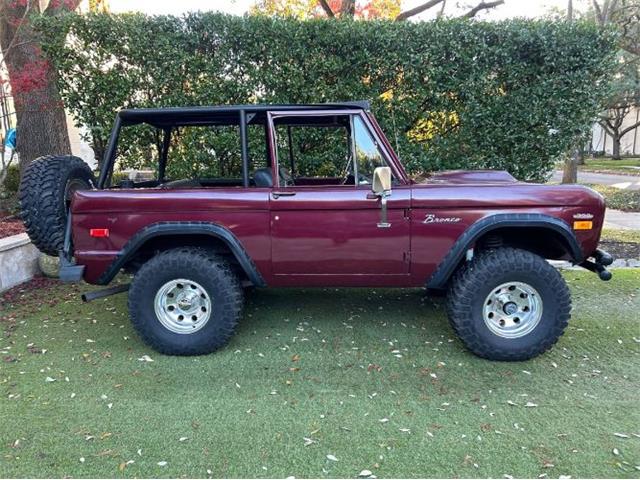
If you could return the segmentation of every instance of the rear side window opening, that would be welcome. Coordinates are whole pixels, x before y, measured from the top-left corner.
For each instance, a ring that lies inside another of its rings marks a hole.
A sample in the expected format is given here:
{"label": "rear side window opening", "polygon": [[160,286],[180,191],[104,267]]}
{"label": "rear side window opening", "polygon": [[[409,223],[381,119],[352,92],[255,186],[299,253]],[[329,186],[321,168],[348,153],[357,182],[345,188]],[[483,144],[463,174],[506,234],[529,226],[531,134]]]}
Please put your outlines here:
{"label": "rear side window opening", "polygon": [[[221,186],[243,186],[243,176],[242,153],[239,125],[193,125],[175,126],[163,129],[144,123],[121,127],[111,184],[111,188],[197,188]],[[248,147],[249,172],[270,167],[270,161],[267,154],[265,124],[248,124],[246,128]],[[250,173],[249,186],[255,186],[255,181]]]}

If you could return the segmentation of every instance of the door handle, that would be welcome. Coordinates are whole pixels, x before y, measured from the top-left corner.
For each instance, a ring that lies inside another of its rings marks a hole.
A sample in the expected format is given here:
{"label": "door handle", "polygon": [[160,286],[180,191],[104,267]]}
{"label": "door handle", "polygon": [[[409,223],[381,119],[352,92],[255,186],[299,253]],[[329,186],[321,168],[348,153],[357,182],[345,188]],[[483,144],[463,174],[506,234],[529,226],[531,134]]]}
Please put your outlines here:
{"label": "door handle", "polygon": [[275,191],[277,192],[272,192],[272,195],[274,199],[278,199],[281,196],[295,196],[297,192],[293,191]]}

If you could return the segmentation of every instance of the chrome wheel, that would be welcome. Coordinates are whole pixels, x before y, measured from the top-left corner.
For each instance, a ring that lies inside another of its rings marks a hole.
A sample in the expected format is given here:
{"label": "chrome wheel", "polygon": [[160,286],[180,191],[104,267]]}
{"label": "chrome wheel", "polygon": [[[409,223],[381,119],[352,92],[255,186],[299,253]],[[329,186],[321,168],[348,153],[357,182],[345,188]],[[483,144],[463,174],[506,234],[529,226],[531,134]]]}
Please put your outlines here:
{"label": "chrome wheel", "polygon": [[155,297],[154,306],[156,316],[162,325],[172,332],[180,334],[190,334],[196,332],[205,326],[211,316],[211,300],[205,289],[199,284],[193,281],[185,279],[176,279],[165,283],[158,291]]}
{"label": "chrome wheel", "polygon": [[539,293],[531,286],[522,282],[508,282],[496,287],[485,299],[483,310],[484,321],[491,332],[500,337],[513,339],[522,337],[530,333],[538,324],[542,316],[543,305]]}

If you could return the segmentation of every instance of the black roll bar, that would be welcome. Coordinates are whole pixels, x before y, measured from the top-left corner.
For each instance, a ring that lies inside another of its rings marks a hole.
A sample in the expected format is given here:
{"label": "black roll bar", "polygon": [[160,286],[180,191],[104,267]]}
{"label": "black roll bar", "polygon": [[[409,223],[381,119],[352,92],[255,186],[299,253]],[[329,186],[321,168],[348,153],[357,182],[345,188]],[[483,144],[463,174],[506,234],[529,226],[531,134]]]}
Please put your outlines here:
{"label": "black roll bar", "polygon": [[239,113],[241,152],[242,164],[242,171],[243,187],[249,187],[249,171],[248,150],[247,127],[247,122],[246,111],[242,108]]}

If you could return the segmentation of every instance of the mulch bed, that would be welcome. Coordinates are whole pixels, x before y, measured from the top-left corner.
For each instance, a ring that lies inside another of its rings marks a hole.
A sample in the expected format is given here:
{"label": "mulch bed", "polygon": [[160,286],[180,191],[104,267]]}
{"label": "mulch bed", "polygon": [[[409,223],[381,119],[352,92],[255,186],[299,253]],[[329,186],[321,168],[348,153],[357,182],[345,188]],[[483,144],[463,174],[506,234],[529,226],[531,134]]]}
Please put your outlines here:
{"label": "mulch bed", "polygon": [[[17,304],[21,303],[23,300],[28,299],[37,291],[41,291],[52,286],[61,285],[61,281],[57,279],[53,279],[41,276],[38,276],[26,282],[11,288],[0,295],[0,305]],[[49,303],[47,300],[45,303]]]}
{"label": "mulch bed", "polygon": [[0,238],[3,238],[18,234],[25,232],[25,228],[23,223],[21,219],[14,217],[9,217],[5,218],[0,218]]}
{"label": "mulch bed", "polygon": [[613,240],[601,239],[599,246],[601,248],[609,253],[616,259],[640,259],[640,243],[617,241]]}
{"label": "mulch bed", "polygon": [[3,238],[25,232],[25,228],[23,223],[21,219],[16,215],[14,215],[4,209],[0,208],[0,238]]}

